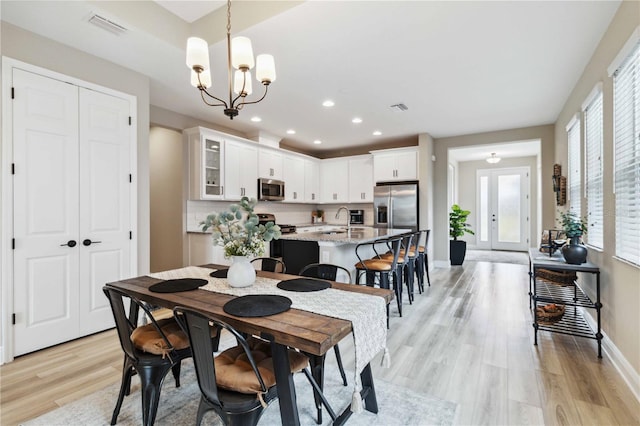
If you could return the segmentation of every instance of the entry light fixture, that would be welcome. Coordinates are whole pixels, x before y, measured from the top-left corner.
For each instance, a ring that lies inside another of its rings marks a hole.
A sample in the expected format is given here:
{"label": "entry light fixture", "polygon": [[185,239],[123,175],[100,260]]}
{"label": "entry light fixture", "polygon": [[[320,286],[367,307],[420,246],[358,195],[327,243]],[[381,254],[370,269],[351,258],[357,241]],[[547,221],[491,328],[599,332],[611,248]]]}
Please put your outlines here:
{"label": "entry light fixture", "polygon": [[[251,70],[254,66],[254,57],[250,39],[246,37],[235,37],[231,40],[231,0],[227,0],[227,46],[228,80],[229,101],[227,102],[213,95],[206,90],[211,87],[212,79],[209,61],[209,49],[208,44],[205,40],[195,37],[190,37],[187,42],[187,49],[186,64],[191,70],[191,84],[200,90],[201,96],[204,103],[210,106],[224,106],[224,113],[232,120],[245,105],[258,103],[266,97],[269,84],[275,81],[276,77],[274,59],[272,55],[264,54],[258,55],[255,60],[257,80],[264,85],[265,89],[261,98],[255,101],[246,101],[246,97],[252,93],[251,76]],[[213,99],[219,103],[209,102],[208,98]],[[232,66],[237,70],[232,75]]]}
{"label": "entry light fixture", "polygon": [[495,164],[502,160],[501,159],[501,158],[496,156],[496,153],[491,153],[491,156],[487,158],[486,159],[487,162],[491,164]]}

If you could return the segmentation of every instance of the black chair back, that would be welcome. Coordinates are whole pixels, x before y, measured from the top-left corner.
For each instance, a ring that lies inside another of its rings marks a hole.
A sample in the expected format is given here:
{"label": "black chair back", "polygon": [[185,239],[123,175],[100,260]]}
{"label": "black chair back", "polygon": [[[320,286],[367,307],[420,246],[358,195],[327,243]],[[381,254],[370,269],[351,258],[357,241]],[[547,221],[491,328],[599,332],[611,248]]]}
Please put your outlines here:
{"label": "black chair back", "polygon": [[[338,265],[322,263],[314,263],[306,266],[300,271],[299,275],[307,277],[350,283],[351,281],[351,273],[345,268]],[[339,280],[339,270],[341,275],[345,276],[347,280]]]}
{"label": "black chair back", "polygon": [[257,258],[251,259],[251,263],[261,262],[260,265],[260,270],[264,271],[282,273],[286,273],[286,268],[285,264],[281,259],[268,257],[261,257]]}

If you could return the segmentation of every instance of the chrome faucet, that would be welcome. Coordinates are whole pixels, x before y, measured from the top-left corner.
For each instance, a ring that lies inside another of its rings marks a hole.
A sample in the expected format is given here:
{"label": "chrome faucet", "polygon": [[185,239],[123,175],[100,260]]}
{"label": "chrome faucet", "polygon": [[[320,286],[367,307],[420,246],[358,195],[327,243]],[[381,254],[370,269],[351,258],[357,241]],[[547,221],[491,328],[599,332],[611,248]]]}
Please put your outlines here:
{"label": "chrome faucet", "polygon": [[350,234],[350,212],[348,208],[344,206],[340,206],[336,214],[335,219],[338,219],[339,217],[340,212],[344,209],[346,211],[347,215],[347,230]]}

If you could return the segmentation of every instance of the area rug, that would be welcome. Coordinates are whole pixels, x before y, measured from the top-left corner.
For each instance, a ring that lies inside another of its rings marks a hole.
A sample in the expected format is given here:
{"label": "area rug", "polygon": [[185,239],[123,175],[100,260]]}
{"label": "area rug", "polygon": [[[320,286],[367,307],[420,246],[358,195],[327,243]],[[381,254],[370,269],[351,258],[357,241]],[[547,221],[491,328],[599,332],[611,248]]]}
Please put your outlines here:
{"label": "area rug", "polygon": [[[352,415],[346,424],[363,426],[378,425],[449,425],[453,423],[457,404],[452,402],[430,397],[377,379],[375,384],[379,410],[378,415],[367,411]],[[28,426],[43,425],[49,426],[58,425],[109,425],[119,388],[118,383],[29,421],[23,424]],[[182,367],[180,388],[176,388],[172,375],[168,375],[163,386],[155,425],[194,425],[200,396],[191,360],[185,360]],[[316,413],[311,387],[303,374],[295,374],[295,383],[301,425],[315,425]],[[141,404],[139,382],[136,375],[133,379],[131,395],[125,398],[119,415],[117,424],[121,426],[141,425]],[[336,412],[340,412],[351,400],[351,387],[342,386],[339,375],[329,370],[325,380],[325,391],[327,398]],[[281,422],[278,403],[274,402],[265,411],[258,425],[279,425]],[[203,425],[222,425],[220,418],[213,412],[208,412],[203,419]],[[324,409],[323,414],[324,424],[331,424],[329,414]]]}

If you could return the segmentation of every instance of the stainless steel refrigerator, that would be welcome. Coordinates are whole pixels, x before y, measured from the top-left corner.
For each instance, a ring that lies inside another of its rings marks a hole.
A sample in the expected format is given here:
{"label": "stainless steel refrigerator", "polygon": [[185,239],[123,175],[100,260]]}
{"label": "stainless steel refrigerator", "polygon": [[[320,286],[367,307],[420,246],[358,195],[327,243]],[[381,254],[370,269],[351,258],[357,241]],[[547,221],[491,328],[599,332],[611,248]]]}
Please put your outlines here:
{"label": "stainless steel refrigerator", "polygon": [[418,186],[417,182],[404,182],[396,184],[378,184],[374,189],[374,226],[378,228],[397,228],[410,229],[413,231],[418,231]]}

